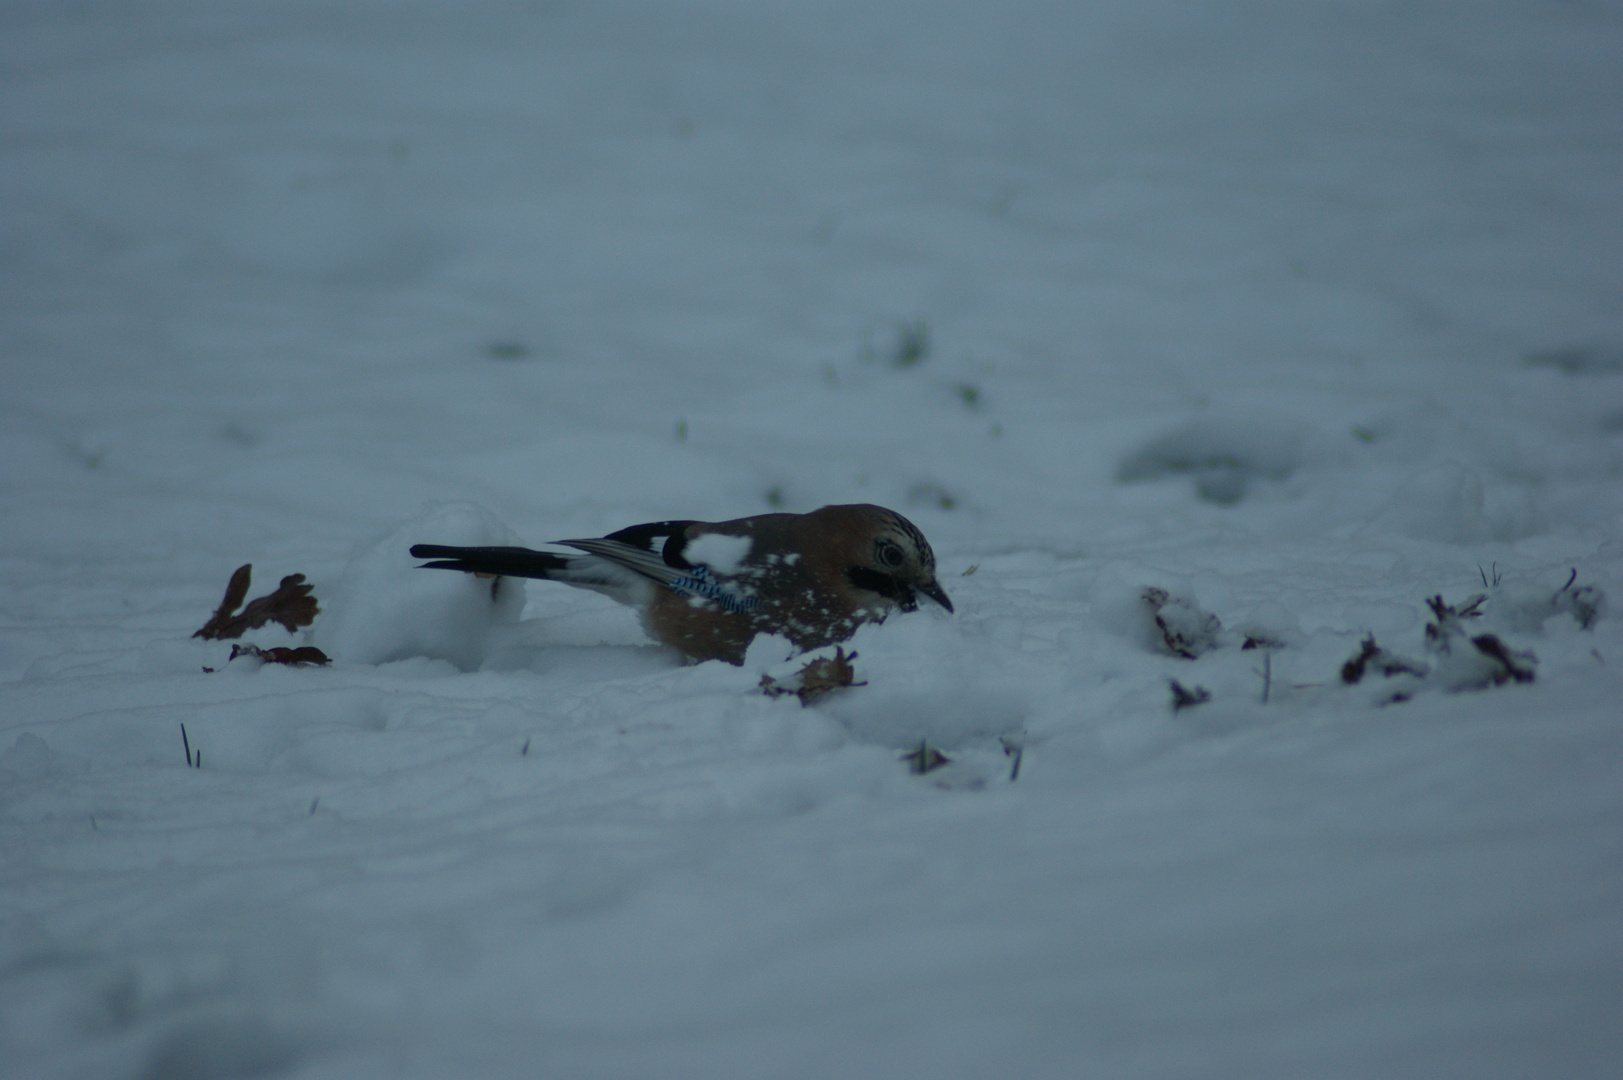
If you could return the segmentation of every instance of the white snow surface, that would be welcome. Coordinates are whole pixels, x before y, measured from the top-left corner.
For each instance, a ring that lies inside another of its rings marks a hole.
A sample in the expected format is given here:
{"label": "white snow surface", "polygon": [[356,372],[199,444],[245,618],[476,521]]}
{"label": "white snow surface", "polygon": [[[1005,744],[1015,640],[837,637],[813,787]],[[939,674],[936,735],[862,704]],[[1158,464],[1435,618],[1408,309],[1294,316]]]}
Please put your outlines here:
{"label": "white snow surface", "polygon": [[[0,8],[0,455],[0,1074],[9,1077],[1614,1077],[1623,1050],[1623,259],[1623,10],[1612,2],[1034,3],[81,2],[17,0]],[[761,673],[794,674],[781,640],[758,641],[745,667],[687,663],[643,636],[634,613],[590,592],[417,569],[410,543],[508,544],[861,500],[902,511],[931,539],[956,615],[925,607],[854,636],[858,682],[809,705],[757,691]],[[1363,639],[1427,665],[1428,597],[1460,608],[1485,591],[1474,633],[1537,657],[1536,680],[1449,693],[1458,675],[1340,678]],[[328,668],[227,661],[231,643],[193,639],[239,564],[254,564],[254,597],[303,572],[322,607],[312,628],[251,630],[245,642],[328,648]],[[1160,648],[1145,588],[1222,622],[1193,660]],[[951,763],[920,776],[901,759],[925,740]],[[1170,681],[1211,699],[1173,712]]]}

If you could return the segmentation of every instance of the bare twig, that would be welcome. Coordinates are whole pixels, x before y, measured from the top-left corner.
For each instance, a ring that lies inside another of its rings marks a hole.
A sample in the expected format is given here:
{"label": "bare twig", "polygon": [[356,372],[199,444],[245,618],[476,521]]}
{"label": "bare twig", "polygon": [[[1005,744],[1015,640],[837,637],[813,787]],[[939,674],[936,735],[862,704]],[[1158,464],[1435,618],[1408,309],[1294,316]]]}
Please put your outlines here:
{"label": "bare twig", "polygon": [[1019,775],[1023,758],[1023,740],[1016,738],[1000,737],[999,741],[1003,748],[1005,755],[1013,758],[1009,779],[1012,783],[1017,780]]}
{"label": "bare twig", "polygon": [[188,767],[201,769],[201,753],[200,749],[194,754],[189,745],[189,739],[183,722],[180,726],[183,740],[183,750]]}

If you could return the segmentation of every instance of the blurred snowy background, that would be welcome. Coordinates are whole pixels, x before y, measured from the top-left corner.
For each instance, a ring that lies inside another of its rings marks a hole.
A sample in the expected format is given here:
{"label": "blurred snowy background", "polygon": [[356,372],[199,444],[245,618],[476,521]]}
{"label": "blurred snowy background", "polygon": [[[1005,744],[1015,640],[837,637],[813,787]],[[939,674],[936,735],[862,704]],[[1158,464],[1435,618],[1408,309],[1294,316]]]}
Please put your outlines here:
{"label": "blurred snowy background", "polygon": [[[971,4],[7,1],[0,18],[0,1069],[14,1077],[1120,1077],[1613,1076],[1623,1047],[1623,205],[1623,7],[1603,0]],[[721,518],[855,500],[895,507],[932,539],[957,615],[922,611],[858,633],[858,687],[808,707],[756,693],[761,667],[684,666],[606,599],[538,583],[504,608],[462,576],[412,570],[410,542],[546,542],[669,517]],[[259,593],[304,572],[323,608],[310,631],[256,630],[247,641],[325,647],[330,668],[262,666],[192,637],[244,561]],[[1484,593],[1468,635],[1490,634],[1537,679],[1517,683],[1461,636],[1451,657],[1425,642],[1431,596],[1459,610]],[[1429,675],[1340,677],[1367,636]],[[920,777],[899,759],[924,738],[952,763]],[[1199,641],[1176,656],[1142,592]],[[1174,712],[1171,680],[1210,699]]]}

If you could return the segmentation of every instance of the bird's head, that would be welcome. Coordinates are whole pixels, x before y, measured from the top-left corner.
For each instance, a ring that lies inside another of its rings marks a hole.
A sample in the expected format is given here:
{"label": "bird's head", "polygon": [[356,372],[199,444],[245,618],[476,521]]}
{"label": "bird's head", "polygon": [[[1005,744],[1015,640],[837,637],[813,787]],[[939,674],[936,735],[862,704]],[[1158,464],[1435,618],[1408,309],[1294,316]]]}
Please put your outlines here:
{"label": "bird's head", "polygon": [[847,578],[856,588],[877,594],[891,601],[903,611],[915,611],[920,593],[931,599],[950,613],[955,609],[937,580],[934,553],[925,537],[910,521],[895,512],[872,506],[873,525],[870,542],[865,546],[858,545],[853,554],[853,564],[846,569]]}

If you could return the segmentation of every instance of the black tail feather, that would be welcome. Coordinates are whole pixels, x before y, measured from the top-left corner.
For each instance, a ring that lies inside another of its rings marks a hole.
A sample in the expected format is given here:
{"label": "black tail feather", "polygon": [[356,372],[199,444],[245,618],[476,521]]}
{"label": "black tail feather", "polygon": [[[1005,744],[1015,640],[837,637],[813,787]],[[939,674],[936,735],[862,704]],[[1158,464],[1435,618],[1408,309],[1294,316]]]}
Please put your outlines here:
{"label": "black tail feather", "polygon": [[450,569],[479,574],[544,579],[552,578],[554,572],[567,568],[572,557],[537,551],[521,547],[459,547],[425,544],[412,546],[409,553],[415,558],[436,560],[425,564],[422,568]]}

